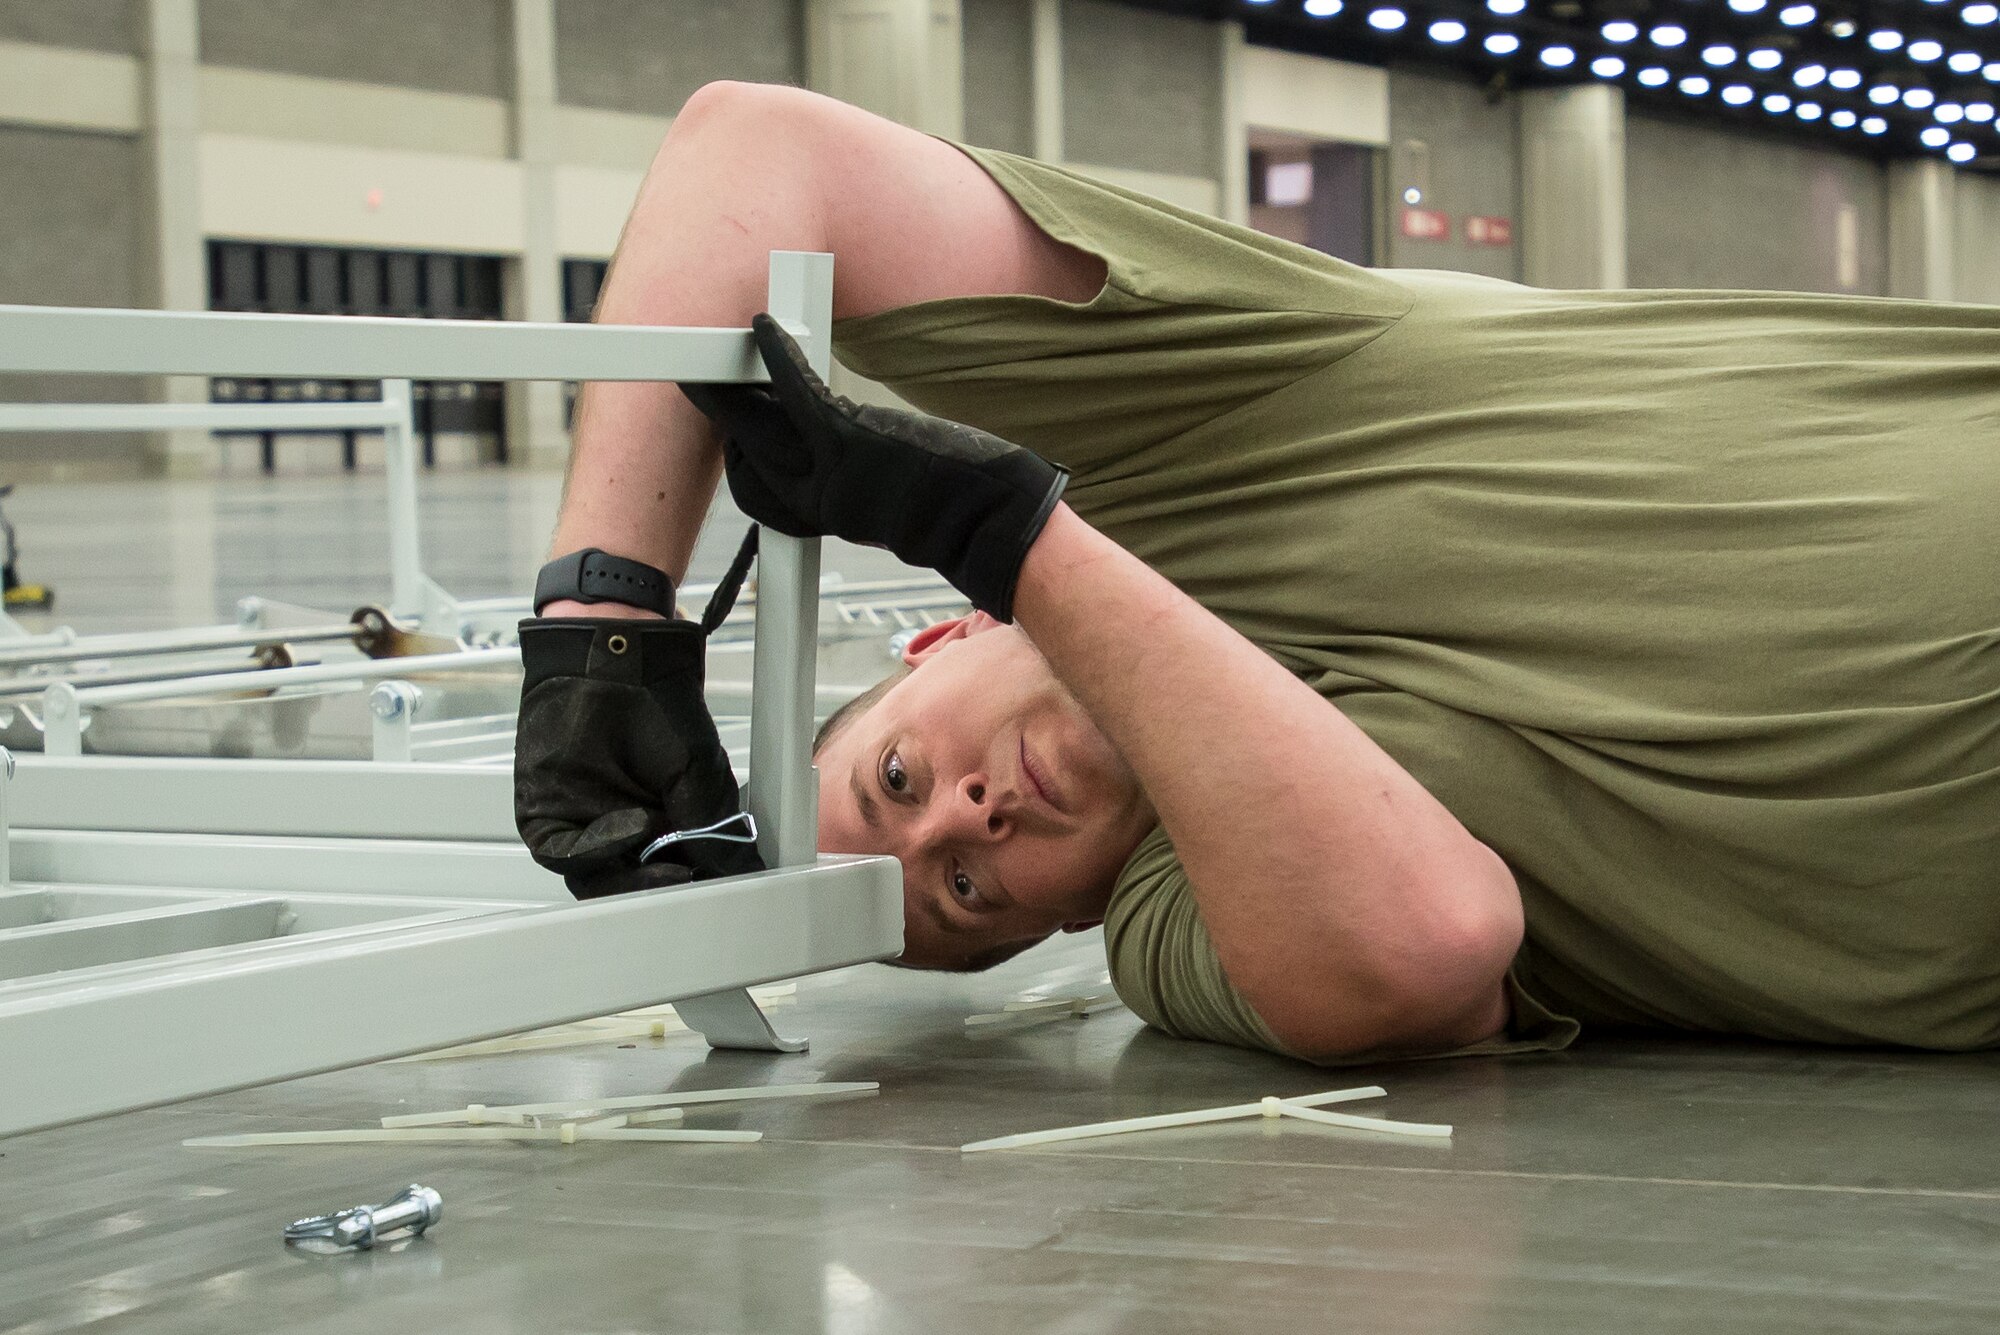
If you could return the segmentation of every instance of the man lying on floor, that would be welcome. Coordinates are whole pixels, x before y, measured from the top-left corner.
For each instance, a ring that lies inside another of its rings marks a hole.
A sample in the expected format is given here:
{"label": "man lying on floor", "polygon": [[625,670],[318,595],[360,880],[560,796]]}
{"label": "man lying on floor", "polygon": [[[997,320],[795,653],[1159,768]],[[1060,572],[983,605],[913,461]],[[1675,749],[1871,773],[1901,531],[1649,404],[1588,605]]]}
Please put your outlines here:
{"label": "man lying on floor", "polygon": [[756,324],[773,387],[589,386],[554,552],[610,552],[644,593],[582,602],[572,569],[523,631],[522,832],[542,861],[599,890],[644,884],[636,851],[659,831],[714,817],[659,776],[694,753],[735,799],[705,716],[668,718],[604,646],[636,635],[654,664],[698,664],[699,631],[662,621],[723,463],[740,506],[775,529],[877,543],[949,577],[981,610],[913,641],[908,670],[835,723],[819,752],[823,849],[896,854],[905,869],[907,964],[980,968],[1054,932],[1103,920],[1115,985],[1137,1014],[1164,1030],[1319,1059],[1563,1047],[1582,1023],[1960,1049],[2000,1044],[2000,309],[1779,293],[1549,292],[1453,273],[1365,270],[1034,161],[951,145],[796,89],[715,84],[689,101],[642,187],[597,313],[607,323],[743,326],[761,309],[769,250],[834,252],[837,355],[944,420],[849,406],[825,394],[769,320]]}

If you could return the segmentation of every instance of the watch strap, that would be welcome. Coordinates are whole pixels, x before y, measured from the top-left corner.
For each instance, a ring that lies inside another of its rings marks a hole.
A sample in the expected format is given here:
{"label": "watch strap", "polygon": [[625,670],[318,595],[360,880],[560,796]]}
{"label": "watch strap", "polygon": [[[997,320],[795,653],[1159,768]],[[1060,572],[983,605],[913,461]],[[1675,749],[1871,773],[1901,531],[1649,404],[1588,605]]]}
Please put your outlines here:
{"label": "watch strap", "polygon": [[533,599],[534,612],[539,617],[544,607],[557,600],[571,600],[586,603],[616,602],[651,611],[670,618],[675,615],[675,585],[670,577],[653,566],[587,547],[544,564],[537,578]]}

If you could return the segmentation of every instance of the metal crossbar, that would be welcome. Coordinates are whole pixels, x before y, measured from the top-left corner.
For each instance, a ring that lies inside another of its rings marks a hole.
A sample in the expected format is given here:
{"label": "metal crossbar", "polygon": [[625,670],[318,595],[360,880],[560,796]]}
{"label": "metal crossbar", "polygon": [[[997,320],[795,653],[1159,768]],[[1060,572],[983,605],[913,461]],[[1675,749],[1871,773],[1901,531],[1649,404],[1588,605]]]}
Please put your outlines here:
{"label": "metal crossbar", "polygon": [[[767,533],[760,560],[750,717],[748,802],[770,872],[578,904],[526,854],[513,830],[511,776],[503,767],[378,761],[256,761],[66,755],[25,756],[0,784],[0,1134],[668,1001],[714,1044],[788,1051],[747,996],[747,986],[893,954],[901,945],[900,869],[892,858],[818,858],[816,781],[811,763],[819,544]],[[0,371],[497,379],[762,380],[748,331],[0,308]],[[830,359],[831,257],[774,253],[768,304],[824,373]],[[145,682],[55,690],[68,705],[162,699],[174,686]],[[435,736],[440,746],[497,745],[497,730],[474,724]],[[343,682],[403,676],[421,665],[410,659],[340,674]],[[321,998],[341,998],[340,1023],[329,1025]]]}

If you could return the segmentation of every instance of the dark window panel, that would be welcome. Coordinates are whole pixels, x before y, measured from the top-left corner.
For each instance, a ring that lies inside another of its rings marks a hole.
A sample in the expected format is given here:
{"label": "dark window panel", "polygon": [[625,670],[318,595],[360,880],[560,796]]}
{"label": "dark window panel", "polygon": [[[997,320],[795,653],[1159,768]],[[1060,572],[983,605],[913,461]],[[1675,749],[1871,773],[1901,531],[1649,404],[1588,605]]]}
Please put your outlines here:
{"label": "dark window panel", "polygon": [[282,313],[296,313],[302,310],[303,289],[301,252],[298,248],[289,246],[269,246],[264,248],[264,278],[261,309]]}
{"label": "dark window panel", "polygon": [[219,310],[246,311],[257,309],[259,304],[260,278],[260,256],[257,247],[240,243],[219,242],[211,244],[211,302]]}
{"label": "dark window panel", "polygon": [[385,314],[403,317],[418,316],[424,314],[421,262],[422,256],[406,252],[391,252],[384,255],[385,287]]}
{"label": "dark window panel", "polygon": [[341,252],[326,248],[314,248],[304,253],[304,310],[317,314],[339,314],[347,308],[343,292]]}
{"label": "dark window panel", "polygon": [[348,250],[341,253],[345,276],[346,310],[354,315],[381,315],[385,310],[383,254],[379,251]]}

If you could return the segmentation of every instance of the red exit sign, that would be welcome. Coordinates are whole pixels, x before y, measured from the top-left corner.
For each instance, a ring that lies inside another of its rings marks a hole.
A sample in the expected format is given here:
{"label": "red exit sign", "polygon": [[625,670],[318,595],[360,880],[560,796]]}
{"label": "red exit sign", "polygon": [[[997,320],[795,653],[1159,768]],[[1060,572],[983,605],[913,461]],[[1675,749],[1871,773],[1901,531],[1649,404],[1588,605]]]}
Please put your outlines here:
{"label": "red exit sign", "polygon": [[1471,216],[1466,219],[1465,233],[1467,242],[1473,245],[1503,247],[1511,245],[1512,229],[1511,220],[1503,217],[1481,216]]}
{"label": "red exit sign", "polygon": [[1451,237],[1452,227],[1449,215],[1440,211],[1415,207],[1407,207],[1402,210],[1400,230],[1403,236],[1411,239],[1431,241],[1448,241]]}

